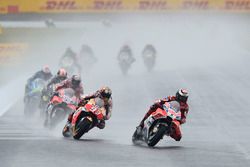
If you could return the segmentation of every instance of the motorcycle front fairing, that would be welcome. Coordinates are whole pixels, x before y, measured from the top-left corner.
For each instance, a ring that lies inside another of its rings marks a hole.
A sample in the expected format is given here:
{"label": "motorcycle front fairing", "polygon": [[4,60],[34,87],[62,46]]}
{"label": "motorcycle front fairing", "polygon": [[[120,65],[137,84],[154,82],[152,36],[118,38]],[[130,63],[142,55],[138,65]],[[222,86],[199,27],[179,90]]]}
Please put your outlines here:
{"label": "motorcycle front fairing", "polygon": [[[157,128],[162,125],[163,126],[170,127],[172,122],[172,118],[167,115],[167,111],[160,108],[159,108],[149,116],[144,122],[144,126],[142,134],[143,134],[144,138],[144,140],[148,139],[150,135],[150,131],[152,130],[156,131],[158,130]],[[155,129],[152,129],[153,128]]]}

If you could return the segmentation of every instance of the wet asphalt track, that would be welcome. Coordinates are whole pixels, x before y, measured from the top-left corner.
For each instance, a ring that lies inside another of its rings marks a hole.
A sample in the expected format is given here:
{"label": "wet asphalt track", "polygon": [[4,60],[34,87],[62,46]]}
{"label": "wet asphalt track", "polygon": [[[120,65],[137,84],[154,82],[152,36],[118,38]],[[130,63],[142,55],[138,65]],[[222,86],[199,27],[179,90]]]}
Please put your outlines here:
{"label": "wet asphalt track", "polygon": [[[250,127],[249,96],[250,92],[249,51],[243,50],[244,46],[249,49],[249,15],[234,17],[219,17],[219,21],[207,18],[196,18],[188,24],[189,17],[185,17],[181,14],[178,18],[171,15],[168,19],[162,16],[162,22],[151,27],[140,35],[141,30],[147,28],[136,24],[134,29],[129,27],[122,29],[114,23],[114,28],[101,30],[95,29],[85,36],[96,48],[97,55],[116,55],[121,42],[128,38],[135,43],[141,42],[141,46],[135,46],[138,60],[139,51],[149,39],[154,39],[157,44],[159,51],[158,69],[151,73],[139,72],[134,68],[127,77],[121,77],[119,71],[114,69],[108,64],[110,75],[106,78],[102,78],[102,70],[90,76],[83,77],[85,89],[87,93],[96,89],[103,84],[109,85],[113,91],[114,106],[113,115],[104,130],[94,129],[77,141],[63,138],[61,132],[64,123],[60,124],[57,129],[50,131],[43,128],[42,123],[38,118],[27,119],[23,118],[23,108],[21,98],[10,110],[0,117],[0,167],[50,167],[58,166],[62,167],[75,166],[107,166],[111,167],[128,166],[144,167],[148,166],[189,167],[250,167]],[[154,100],[176,92],[179,87],[184,87],[190,90],[190,111],[186,124],[182,126],[183,136],[181,142],[176,142],[166,137],[154,148],[149,148],[144,145],[134,146],[131,141],[131,137],[138,123]],[[106,41],[111,35],[114,39],[114,33],[117,39],[110,43]],[[169,23],[162,27],[163,21]],[[12,20],[7,17],[1,20]],[[133,17],[127,17],[128,22]],[[181,66],[177,63],[181,59]],[[188,64],[181,68],[183,64]],[[120,16],[116,19],[121,20]],[[236,50],[240,52],[231,52]]]}
{"label": "wet asphalt track", "polygon": [[[59,166],[63,167],[74,166],[109,166],[113,167],[122,166],[140,166],[199,167],[245,167],[250,166],[250,132],[249,134],[250,123],[249,119],[250,115],[249,109],[250,105],[249,101],[250,87],[249,63],[248,59],[243,59],[234,63],[233,69],[230,65],[193,68],[154,72],[150,74],[131,74],[125,78],[119,75],[110,77],[114,78],[107,83],[113,88],[114,108],[113,115],[111,119],[104,130],[95,129],[83,136],[81,140],[66,139],[61,136],[61,131],[63,123],[55,130],[49,132],[42,127],[42,123],[38,119],[34,118],[28,121],[22,116],[22,106],[21,102],[11,108],[11,110],[0,117],[0,167],[30,167]],[[131,141],[131,136],[137,124],[144,114],[148,106],[152,103],[155,98],[163,97],[167,94],[175,93],[176,89],[181,86],[190,89],[190,112],[187,123],[182,127],[183,137],[180,142],[176,142],[168,138],[164,138],[156,147],[152,149],[145,146],[134,146]],[[166,78],[176,77],[173,80]],[[171,72],[167,76],[166,72]]]}

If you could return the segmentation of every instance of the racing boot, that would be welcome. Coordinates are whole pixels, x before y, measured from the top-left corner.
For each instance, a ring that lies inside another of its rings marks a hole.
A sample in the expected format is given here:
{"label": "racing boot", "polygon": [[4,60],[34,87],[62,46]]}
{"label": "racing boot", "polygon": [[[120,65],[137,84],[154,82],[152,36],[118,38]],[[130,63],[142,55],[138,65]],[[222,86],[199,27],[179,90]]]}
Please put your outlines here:
{"label": "racing boot", "polygon": [[62,133],[64,137],[70,137],[71,135],[70,130],[71,124],[68,120],[67,122],[63,129]]}
{"label": "racing boot", "polygon": [[138,136],[141,136],[142,135],[142,131],[143,127],[140,125],[136,127],[136,131]]}
{"label": "racing boot", "polygon": [[100,129],[104,129],[105,127],[105,120],[100,120],[100,121],[96,126]]}
{"label": "racing boot", "polygon": [[135,144],[138,139],[139,141],[142,135],[142,128],[139,124],[139,126],[137,126],[135,131],[132,137],[132,140]]}

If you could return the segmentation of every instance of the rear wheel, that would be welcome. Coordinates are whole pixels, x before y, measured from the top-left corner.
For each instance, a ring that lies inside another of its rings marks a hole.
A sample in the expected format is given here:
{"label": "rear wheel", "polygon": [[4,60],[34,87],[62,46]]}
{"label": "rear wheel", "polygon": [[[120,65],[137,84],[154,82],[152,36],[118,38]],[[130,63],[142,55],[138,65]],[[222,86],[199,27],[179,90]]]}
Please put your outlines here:
{"label": "rear wheel", "polygon": [[79,139],[80,139],[83,134],[87,132],[88,132],[89,128],[90,129],[92,122],[93,121],[88,120],[90,119],[85,118],[82,120],[78,122],[80,123],[76,124],[76,133],[73,137],[73,138],[78,140]]}
{"label": "rear wheel", "polygon": [[157,124],[152,128],[151,129],[149,133],[149,136],[147,142],[148,146],[152,147],[156,145],[163,137],[168,127],[161,125]]}

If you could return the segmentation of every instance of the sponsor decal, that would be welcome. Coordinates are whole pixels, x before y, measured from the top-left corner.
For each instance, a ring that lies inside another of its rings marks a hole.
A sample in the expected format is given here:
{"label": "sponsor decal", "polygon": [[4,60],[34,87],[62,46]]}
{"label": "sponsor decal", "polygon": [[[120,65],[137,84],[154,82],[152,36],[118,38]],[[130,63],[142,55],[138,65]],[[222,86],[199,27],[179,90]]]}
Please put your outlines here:
{"label": "sponsor decal", "polygon": [[0,5],[0,13],[5,13],[6,12],[6,8],[5,7],[1,7]]}
{"label": "sponsor decal", "polygon": [[142,0],[140,1],[139,2],[139,9],[142,10],[163,10],[167,9],[167,1],[161,1],[163,0],[156,1],[146,0]]}
{"label": "sponsor decal", "polygon": [[73,0],[63,0],[59,1],[55,0],[49,0],[44,3],[46,3],[45,6],[41,7],[42,10],[49,10],[47,11],[56,10],[75,10],[77,9],[76,4],[77,3]]}
{"label": "sponsor decal", "polygon": [[19,6],[15,5],[9,5],[8,8],[8,13],[18,13],[19,11]]}
{"label": "sponsor decal", "polygon": [[209,5],[209,1],[207,0],[185,0],[187,1],[183,1],[183,8],[186,9],[208,9]]}
{"label": "sponsor decal", "polygon": [[105,0],[107,1],[103,0],[96,0],[94,1],[93,2],[93,6],[89,8],[91,9],[98,10],[122,10],[123,8],[123,1],[121,0],[107,0],[109,1]]}
{"label": "sponsor decal", "polygon": [[250,10],[250,0],[237,0],[239,1],[231,0],[226,0],[225,3],[225,9],[230,10]]}
{"label": "sponsor decal", "polygon": [[149,11],[160,11],[183,10],[216,10],[239,11],[250,11],[250,0],[37,0],[30,2],[30,0],[0,0],[0,14],[13,13],[50,13],[54,12],[58,13],[77,12],[109,12],[120,11],[124,12]]}

